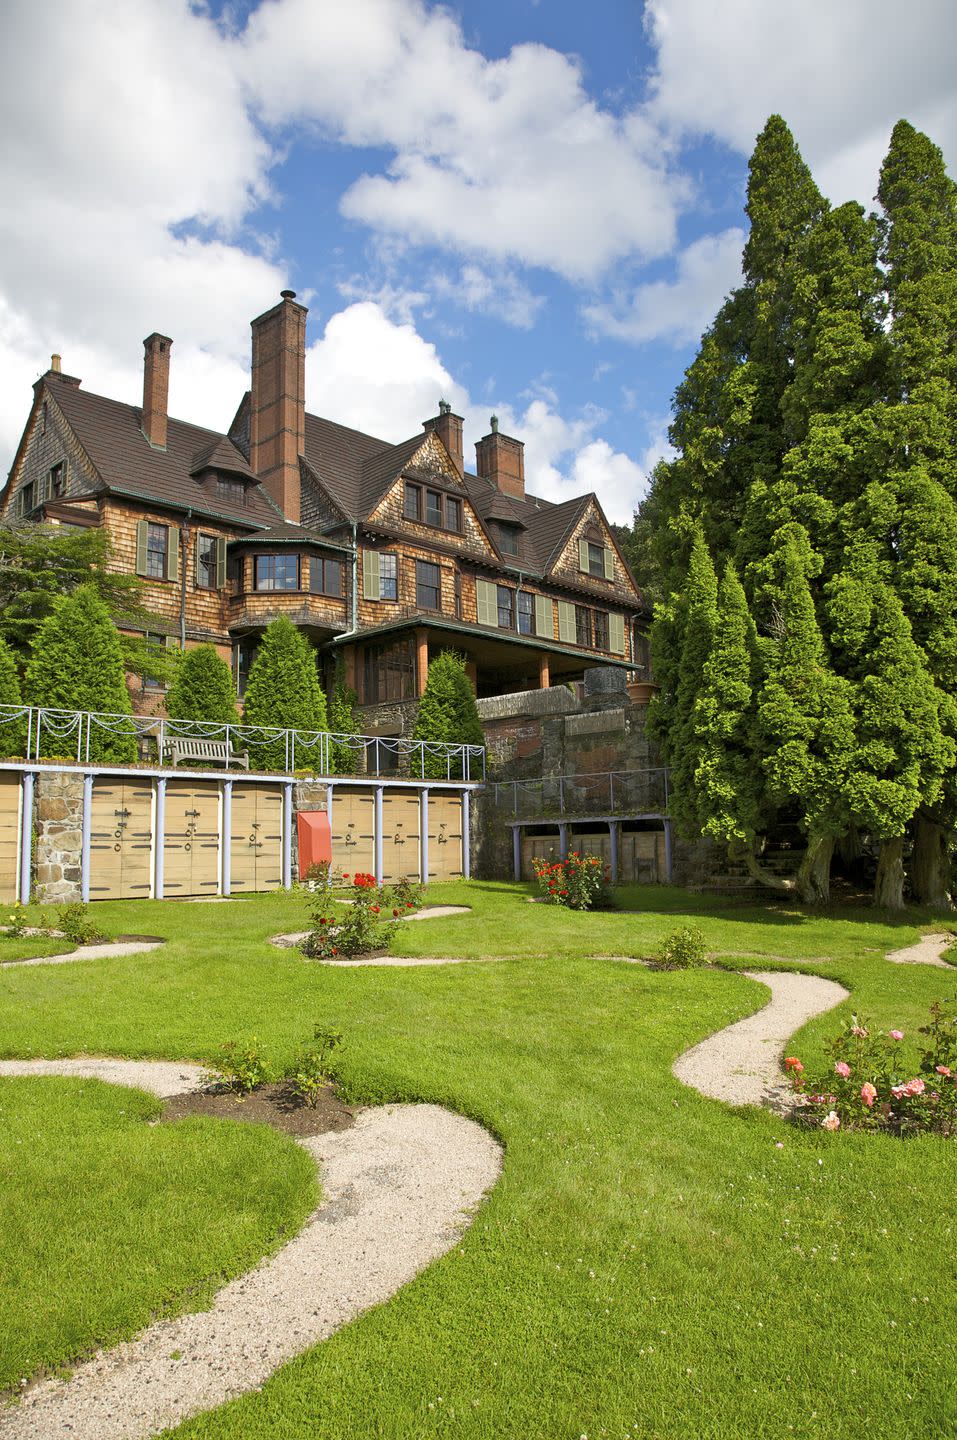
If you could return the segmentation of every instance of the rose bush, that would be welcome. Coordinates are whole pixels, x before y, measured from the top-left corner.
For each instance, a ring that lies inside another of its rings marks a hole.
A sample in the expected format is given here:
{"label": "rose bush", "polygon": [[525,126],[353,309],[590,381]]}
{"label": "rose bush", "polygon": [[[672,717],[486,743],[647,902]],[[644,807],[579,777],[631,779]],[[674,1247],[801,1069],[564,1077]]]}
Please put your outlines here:
{"label": "rose bush", "polygon": [[548,903],[561,905],[573,910],[590,910],[607,903],[610,875],[600,857],[572,851],[565,860],[535,859],[533,865],[541,897]]}

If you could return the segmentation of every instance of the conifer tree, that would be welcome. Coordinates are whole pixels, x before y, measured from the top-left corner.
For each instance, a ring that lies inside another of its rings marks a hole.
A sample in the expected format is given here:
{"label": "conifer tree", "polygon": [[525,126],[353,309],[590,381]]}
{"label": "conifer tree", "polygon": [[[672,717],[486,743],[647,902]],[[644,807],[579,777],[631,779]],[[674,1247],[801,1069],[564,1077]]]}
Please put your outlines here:
{"label": "conifer tree", "polygon": [[[121,717],[132,713],[119,636],[105,604],[92,586],[85,585],[57,599],[50,614],[40,624],[33,638],[25,679],[25,695],[30,704],[54,709],[97,712]],[[128,763],[137,758],[134,734],[124,732],[121,718],[113,731],[108,721],[90,728],[90,761]],[[42,730],[41,754],[49,755],[69,753],[76,741]]]}
{"label": "conifer tree", "polygon": [[[358,734],[358,725],[356,717],[357,693],[346,684],[344,668],[340,662],[336,668],[333,686],[329,697],[328,712],[329,731],[333,734],[352,736]],[[330,748],[333,773],[345,775],[355,773],[359,751],[345,741],[333,741]]]}
{"label": "conifer tree", "polygon": [[321,741],[308,739],[310,733],[327,731],[326,701],[319,682],[314,653],[306,638],[286,616],[279,616],[265,630],[250,671],[244,698],[244,721],[246,725],[270,727],[305,732],[305,738],[296,740],[294,756],[288,755],[283,737],[264,739],[254,731],[247,732],[245,740],[250,752],[250,764],[258,768],[284,770],[290,762],[297,769],[317,769],[322,762]]}
{"label": "conifer tree", "polygon": [[[447,649],[430,662],[425,689],[421,699],[412,739],[456,745],[483,745],[484,738],[473,689],[466,672],[464,657]],[[442,779],[449,774],[446,754],[425,754],[425,777]],[[453,761],[450,778],[459,778],[462,774],[461,762]]]}
{"label": "conifer tree", "polygon": [[699,758],[699,736],[696,730],[695,705],[702,684],[704,669],[712,650],[717,619],[717,578],[709,551],[699,525],[693,542],[687,580],[684,590],[683,629],[680,659],[677,667],[674,700],[665,744],[667,759],[671,769],[671,812],[680,831],[688,835],[700,834],[707,817],[701,810],[695,784],[695,775]]}
{"label": "conifer tree", "polygon": [[[19,672],[13,654],[5,642],[0,638],[0,706],[21,706],[22,700]],[[0,718],[0,754],[4,757],[18,757],[24,754],[26,740],[26,726],[21,718]]]}
{"label": "conifer tree", "polygon": [[235,725],[238,721],[235,687],[230,669],[211,644],[203,644],[187,650],[180,655],[166,701],[167,713],[171,719]]}

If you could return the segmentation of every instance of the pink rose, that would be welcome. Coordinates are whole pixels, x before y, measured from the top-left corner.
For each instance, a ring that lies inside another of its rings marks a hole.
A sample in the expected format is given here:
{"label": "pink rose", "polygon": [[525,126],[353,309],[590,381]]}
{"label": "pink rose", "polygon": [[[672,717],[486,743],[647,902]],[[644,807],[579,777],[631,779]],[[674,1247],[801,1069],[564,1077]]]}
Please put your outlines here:
{"label": "pink rose", "polygon": [[908,1081],[903,1088],[903,1093],[908,1096],[915,1096],[923,1094],[925,1087],[925,1083],[923,1079],[919,1077],[915,1077]]}
{"label": "pink rose", "polygon": [[897,1030],[891,1030],[889,1033],[890,1038],[896,1041],[901,1041],[904,1037],[904,1032]]}
{"label": "pink rose", "polygon": [[896,1085],[891,1087],[891,1094],[898,1099],[902,1097],[905,1093],[905,1089],[904,1085]]}
{"label": "pink rose", "polygon": [[858,1025],[854,1025],[851,1030],[852,1035],[858,1038],[865,1038],[869,1035],[867,1029]]}
{"label": "pink rose", "polygon": [[869,1108],[873,1105],[877,1092],[875,1086],[869,1082],[865,1082],[861,1089],[861,1098],[864,1104]]}
{"label": "pink rose", "polygon": [[936,1073],[949,1077],[952,1075],[952,1071],[950,1067],[943,1065],[938,1065],[936,1068]]}
{"label": "pink rose", "polygon": [[850,1067],[845,1061],[837,1061],[834,1066],[834,1072],[844,1078],[848,1078],[851,1072]]}
{"label": "pink rose", "polygon": [[831,1131],[836,1131],[840,1126],[840,1118],[834,1110],[831,1110],[822,1122],[822,1128]]}

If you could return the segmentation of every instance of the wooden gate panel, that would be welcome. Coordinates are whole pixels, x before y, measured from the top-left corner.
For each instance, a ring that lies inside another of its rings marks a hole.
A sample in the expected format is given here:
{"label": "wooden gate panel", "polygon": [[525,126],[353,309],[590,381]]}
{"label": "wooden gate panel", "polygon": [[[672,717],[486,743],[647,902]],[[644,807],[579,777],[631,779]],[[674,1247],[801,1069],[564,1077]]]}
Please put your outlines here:
{"label": "wooden gate panel", "polygon": [[6,904],[15,902],[19,893],[19,870],[21,795],[21,778],[19,772],[0,772],[0,903]]}
{"label": "wooden gate panel", "polygon": [[429,793],[429,836],[428,855],[430,880],[451,879],[463,875],[463,857],[462,806],[460,793]]}
{"label": "wooden gate panel", "polygon": [[91,842],[90,871],[90,896],[97,899],[147,898],[152,894],[153,855],[153,789],[149,782],[96,780],[93,785],[90,825]]}
{"label": "wooden gate panel", "polygon": [[551,861],[559,859],[560,847],[560,837],[557,830],[552,834],[522,834],[521,849],[521,877],[526,880],[535,880],[533,861],[537,859]]}
{"label": "wooden gate panel", "polygon": [[282,874],[283,795],[280,787],[242,783],[233,783],[231,817],[231,846],[230,885],[233,892],[249,892],[282,888]]}
{"label": "wooden gate panel", "polygon": [[419,792],[410,792],[385,790],[383,795],[382,818],[383,829],[382,846],[383,881],[391,884],[405,877],[418,882],[421,872],[420,829],[421,814]]}
{"label": "wooden gate panel", "polygon": [[665,861],[664,831],[634,831],[621,833],[619,849],[619,876],[622,883],[655,883],[664,878],[666,868]]}
{"label": "wooden gate panel", "polygon": [[374,793],[349,787],[341,787],[335,790],[332,811],[332,861],[335,868],[351,876],[357,873],[373,873],[375,864],[375,806]]}
{"label": "wooden gate panel", "polygon": [[166,785],[164,851],[164,894],[170,897],[215,894],[220,890],[220,792],[218,783],[171,780]]}

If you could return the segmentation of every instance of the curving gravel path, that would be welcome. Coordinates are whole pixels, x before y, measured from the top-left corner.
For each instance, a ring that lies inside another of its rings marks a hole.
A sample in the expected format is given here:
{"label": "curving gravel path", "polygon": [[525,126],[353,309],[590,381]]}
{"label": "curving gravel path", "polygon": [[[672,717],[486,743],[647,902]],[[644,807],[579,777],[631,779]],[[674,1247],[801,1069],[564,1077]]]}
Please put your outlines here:
{"label": "curving gravel path", "polygon": [[[352,1128],[299,1140],[321,1168],[324,1201],[280,1253],[218,1291],[211,1310],[153,1324],[132,1341],[125,1342],[79,1366],[68,1380],[41,1381],[14,1408],[0,1413],[0,1437],[9,1440],[141,1440],[261,1385],[277,1367],[320,1341],[370,1307],[385,1300],[458,1240],[476,1207],[500,1174],[503,1153],[495,1140],[478,1124],[433,1105],[392,1105],[361,1112]],[[167,1063],[81,1059],[76,1061],[0,1062],[0,1074],[40,1073],[89,1075],[167,1095],[195,1088],[200,1067]]]}
{"label": "curving gravel path", "polygon": [[0,962],[0,970],[20,966],[54,965],[150,952],[161,947],[166,941],[145,938],[141,940],[119,941],[77,946],[71,952],[50,956]]}
{"label": "curving gravel path", "polygon": [[757,1012],[722,1029],[682,1054],[671,1068],[678,1079],[707,1096],[737,1105],[765,1105],[781,1113],[793,1108],[795,1101],[780,1072],[783,1048],[793,1033],[809,1020],[835,1007],[850,995],[847,989],[833,981],[800,973],[742,971],[746,977],[764,984],[771,992],[770,1001]]}
{"label": "curving gravel path", "polygon": [[943,953],[955,944],[955,935],[948,933],[936,933],[922,936],[916,943],[888,953],[886,958],[893,963],[902,964],[926,964],[949,970],[955,968],[942,958]]}

